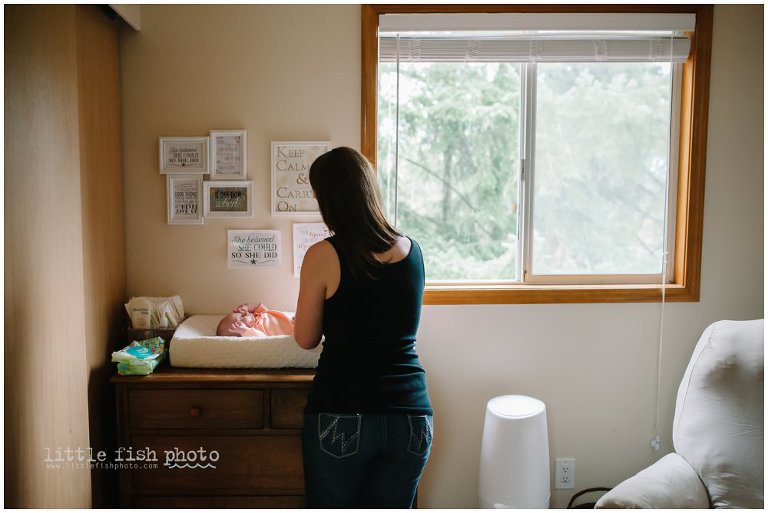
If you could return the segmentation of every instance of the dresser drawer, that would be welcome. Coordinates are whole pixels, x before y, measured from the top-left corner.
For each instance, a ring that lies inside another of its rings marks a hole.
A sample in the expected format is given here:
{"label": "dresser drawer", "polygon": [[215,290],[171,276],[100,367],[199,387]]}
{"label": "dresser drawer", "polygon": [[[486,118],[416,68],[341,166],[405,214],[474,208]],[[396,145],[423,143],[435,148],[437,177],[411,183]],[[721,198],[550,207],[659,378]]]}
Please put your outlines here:
{"label": "dresser drawer", "polygon": [[258,389],[135,389],[128,392],[128,410],[129,424],[132,429],[171,428],[264,428],[264,392]]}
{"label": "dresser drawer", "polygon": [[[130,442],[134,449],[150,449],[157,460],[157,468],[141,468],[130,471],[131,489],[135,495],[183,495],[187,496],[204,495],[226,496],[255,495],[303,495],[304,483],[301,452],[301,440],[299,436],[277,436],[265,435],[231,436],[151,435],[133,435]],[[182,460],[178,455],[197,453]],[[200,453],[205,454],[205,461],[201,461]]]}
{"label": "dresser drawer", "polygon": [[270,393],[270,426],[275,429],[299,429],[303,426],[304,413],[309,389],[285,389],[273,388]]}
{"label": "dresser drawer", "polygon": [[165,509],[172,508],[196,509],[205,508],[220,508],[257,509],[265,508],[269,509],[286,508],[299,509],[305,506],[304,496],[298,495],[287,495],[283,496],[136,496],[132,499],[130,507],[139,508]]}

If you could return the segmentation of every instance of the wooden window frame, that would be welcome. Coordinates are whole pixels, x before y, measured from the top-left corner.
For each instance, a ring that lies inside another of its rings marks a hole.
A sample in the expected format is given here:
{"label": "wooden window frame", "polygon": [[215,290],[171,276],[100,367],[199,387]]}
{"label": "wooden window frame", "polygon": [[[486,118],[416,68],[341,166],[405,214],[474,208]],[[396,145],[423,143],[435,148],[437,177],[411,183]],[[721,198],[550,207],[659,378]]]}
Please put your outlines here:
{"label": "wooden window frame", "polygon": [[[377,161],[377,109],[378,31],[379,15],[387,13],[509,13],[520,12],[543,13],[642,13],[655,12],[696,14],[696,25],[692,40],[691,55],[682,67],[682,92],[681,99],[677,202],[675,233],[675,252],[672,260],[674,280],[664,288],[666,301],[697,302],[700,297],[700,289],[704,193],[713,12],[713,5],[432,5],[386,5],[362,5],[361,151],[375,165]],[[530,285],[526,284],[457,286],[451,285],[427,286],[423,304],[495,304],[659,302],[662,296],[660,285]]]}

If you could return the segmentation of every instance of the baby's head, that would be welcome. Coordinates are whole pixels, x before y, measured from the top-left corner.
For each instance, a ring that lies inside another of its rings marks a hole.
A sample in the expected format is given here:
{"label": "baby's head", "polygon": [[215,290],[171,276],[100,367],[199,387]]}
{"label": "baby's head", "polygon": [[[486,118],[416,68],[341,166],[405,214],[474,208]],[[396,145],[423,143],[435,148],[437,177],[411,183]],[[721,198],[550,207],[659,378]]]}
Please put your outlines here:
{"label": "baby's head", "polygon": [[241,322],[242,314],[236,310],[225,316],[220,322],[217,327],[216,334],[218,336],[239,336],[239,331],[236,327],[239,322]]}

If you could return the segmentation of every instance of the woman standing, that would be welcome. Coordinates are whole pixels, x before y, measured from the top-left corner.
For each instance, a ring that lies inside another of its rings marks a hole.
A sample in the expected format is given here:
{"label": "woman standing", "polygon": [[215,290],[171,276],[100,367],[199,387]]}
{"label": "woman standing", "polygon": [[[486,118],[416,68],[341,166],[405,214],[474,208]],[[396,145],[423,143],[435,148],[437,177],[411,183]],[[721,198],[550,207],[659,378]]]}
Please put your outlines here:
{"label": "woman standing", "polygon": [[397,232],[386,220],[381,208],[375,172],[364,156],[352,148],[340,147],[318,157],[310,168],[310,181],[324,221],[333,236],[310,247],[303,259],[294,335],[298,344],[305,349],[315,348],[325,336],[312,390],[306,406],[303,433],[303,451],[307,506],[326,508],[359,507],[409,508],[412,504],[420,477],[428,456],[432,439],[432,410],[426,386],[426,375],[414,348],[419,321],[424,287],[424,265],[419,244]]}

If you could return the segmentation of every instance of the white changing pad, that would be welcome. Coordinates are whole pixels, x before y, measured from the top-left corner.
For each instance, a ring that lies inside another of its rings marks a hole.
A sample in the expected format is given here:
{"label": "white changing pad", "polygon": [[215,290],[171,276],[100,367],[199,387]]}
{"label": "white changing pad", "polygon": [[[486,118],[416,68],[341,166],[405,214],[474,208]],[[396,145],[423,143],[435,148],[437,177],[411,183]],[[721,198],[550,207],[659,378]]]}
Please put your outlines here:
{"label": "white changing pad", "polygon": [[179,325],[170,343],[169,354],[171,366],[178,367],[211,368],[315,368],[321,351],[320,346],[310,351],[299,348],[293,336],[276,336],[263,338],[249,337],[215,336],[217,328],[224,315],[192,315]]}

